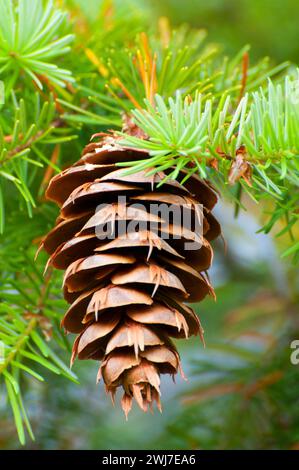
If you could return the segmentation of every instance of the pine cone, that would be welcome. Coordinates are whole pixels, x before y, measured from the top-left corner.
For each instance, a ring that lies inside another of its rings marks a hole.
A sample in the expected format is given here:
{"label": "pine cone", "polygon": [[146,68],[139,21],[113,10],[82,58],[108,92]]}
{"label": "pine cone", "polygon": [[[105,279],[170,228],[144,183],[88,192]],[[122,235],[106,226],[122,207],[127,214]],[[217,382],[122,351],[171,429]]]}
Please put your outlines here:
{"label": "pine cone", "polygon": [[[210,242],[220,234],[220,226],[210,212],[218,198],[209,184],[194,175],[183,186],[174,180],[167,180],[162,186],[156,187],[167,176],[162,172],[149,176],[145,171],[131,174],[114,165],[119,162],[131,162],[146,158],[146,153],[132,149],[128,150],[119,145],[116,137],[106,136],[100,142],[87,145],[80,160],[74,165],[60,173],[50,181],[46,196],[60,206],[60,213],[55,226],[44,239],[42,245],[50,255],[48,264],[65,271],[63,286],[64,297],[71,304],[62,321],[65,330],[78,335],[74,343],[72,358],[100,360],[98,380],[103,378],[106,388],[113,400],[117,389],[122,387],[124,392],[121,404],[126,416],[131,409],[133,396],[144,412],[155,402],[160,410],[160,374],[175,374],[181,370],[179,354],[171,338],[180,338],[203,334],[200,322],[193,310],[183,302],[198,302],[208,294],[214,295],[213,289],[204,273],[211,264],[213,253]],[[152,212],[151,207],[162,202],[165,206],[188,210],[192,223],[201,222],[203,235],[198,234],[174,220],[165,226],[160,215]],[[198,250],[186,250],[185,243],[200,243]],[[135,229],[128,232],[131,223],[135,223]],[[126,225],[126,230],[121,232],[118,227]],[[203,207],[203,211],[199,211],[199,202]]]}

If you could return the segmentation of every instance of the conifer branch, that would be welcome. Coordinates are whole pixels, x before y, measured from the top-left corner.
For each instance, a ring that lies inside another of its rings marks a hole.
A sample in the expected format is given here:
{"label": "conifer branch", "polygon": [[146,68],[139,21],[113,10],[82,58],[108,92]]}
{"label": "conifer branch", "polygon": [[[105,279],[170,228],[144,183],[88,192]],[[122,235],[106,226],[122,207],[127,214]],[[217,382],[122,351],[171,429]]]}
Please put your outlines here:
{"label": "conifer branch", "polygon": [[[168,102],[157,94],[154,108],[147,100],[145,109],[132,111],[136,125],[149,137],[145,139],[119,133],[123,138],[120,143],[125,147],[139,149],[148,152],[149,158],[136,162],[125,163],[128,169],[124,172],[128,174],[147,169],[150,174],[161,171],[167,171],[167,179],[179,179],[182,184],[196,171],[203,178],[208,178],[217,188],[222,195],[226,185],[234,186],[238,181],[245,191],[255,200],[259,200],[267,194],[277,205],[273,207],[272,220],[288,217],[287,228],[298,222],[299,176],[299,102],[296,90],[298,79],[287,76],[283,88],[280,84],[274,85],[270,80],[266,92],[262,89],[253,93],[247,93],[240,101],[235,110],[231,112],[232,102],[230,95],[225,96],[215,105],[215,101],[198,93],[193,100],[186,97],[184,101],[178,92],[176,99],[169,98]],[[286,213],[282,208],[289,191],[294,195],[293,205],[288,204]],[[295,258],[299,256],[297,244],[286,253],[295,253]],[[118,162],[119,167],[125,165]]]}
{"label": "conifer branch", "polygon": [[19,145],[18,145],[14,148],[8,151],[5,155],[0,161],[0,166],[5,164],[11,159],[17,156],[25,151],[30,149],[33,145],[47,136],[56,128],[60,127],[63,122],[62,120],[58,119],[57,119],[50,123],[48,128],[45,130],[41,130],[37,131],[35,135],[30,138],[26,143]]}
{"label": "conifer branch", "polygon": [[21,334],[18,339],[14,346],[14,349],[12,349],[3,362],[4,363],[0,363],[0,374],[11,365],[15,358],[20,352],[24,347],[32,332],[36,327],[38,321],[34,318],[32,318],[29,322],[26,327]]}
{"label": "conifer branch", "polygon": [[6,91],[7,96],[19,77],[20,73],[24,72],[40,89],[44,88],[38,75],[46,75],[49,80],[59,86],[65,87],[65,81],[71,82],[74,81],[70,71],[60,68],[55,64],[51,63],[50,59],[56,58],[70,51],[69,43],[73,40],[73,35],[67,35],[57,38],[57,35],[66,19],[66,15],[54,7],[53,0],[19,0],[15,2],[12,1],[0,0],[0,73],[3,75],[10,74],[10,78],[9,85]]}

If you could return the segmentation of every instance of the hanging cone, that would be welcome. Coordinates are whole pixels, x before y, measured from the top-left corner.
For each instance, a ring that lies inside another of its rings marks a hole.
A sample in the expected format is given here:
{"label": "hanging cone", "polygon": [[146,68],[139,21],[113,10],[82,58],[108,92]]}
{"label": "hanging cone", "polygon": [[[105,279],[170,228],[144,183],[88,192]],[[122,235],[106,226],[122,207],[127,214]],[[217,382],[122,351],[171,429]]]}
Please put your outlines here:
{"label": "hanging cone", "polygon": [[[182,187],[177,181],[169,180],[157,189],[157,186],[166,176],[162,171],[150,176],[143,171],[131,175],[117,167],[116,163],[144,159],[147,153],[121,148],[116,137],[107,136],[100,142],[93,142],[85,147],[80,161],[56,176],[50,182],[45,196],[60,205],[60,214],[55,226],[43,240],[42,245],[50,256],[48,264],[65,271],[63,282],[64,297],[71,304],[62,321],[64,330],[78,335],[74,343],[72,358],[100,360],[98,380],[102,379],[113,400],[117,389],[123,389],[121,405],[127,417],[134,398],[142,410],[152,409],[153,402],[161,411],[160,392],[160,374],[169,374],[173,376],[181,370],[179,354],[170,338],[187,338],[193,335],[204,336],[198,317],[185,302],[201,301],[206,295],[214,295],[213,289],[204,272],[208,269],[212,261],[213,251],[210,242],[221,233],[219,224],[210,212],[217,200],[215,192],[207,182],[193,175]],[[158,203],[173,210],[185,211],[192,226],[185,227],[181,219],[167,220],[168,213],[151,211]],[[197,244],[195,249],[188,248],[192,243]]]}

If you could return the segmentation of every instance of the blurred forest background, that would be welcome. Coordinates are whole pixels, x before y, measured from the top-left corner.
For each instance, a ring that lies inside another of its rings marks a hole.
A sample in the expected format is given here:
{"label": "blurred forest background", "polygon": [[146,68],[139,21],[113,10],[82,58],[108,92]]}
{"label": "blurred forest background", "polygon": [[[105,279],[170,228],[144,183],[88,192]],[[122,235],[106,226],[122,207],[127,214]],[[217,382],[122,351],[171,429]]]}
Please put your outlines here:
{"label": "blurred forest background", "polygon": [[[96,387],[94,381],[97,364],[76,362],[74,369],[81,383],[80,387],[62,377],[49,374],[47,383],[31,382],[25,400],[29,408],[36,440],[25,445],[29,449],[171,449],[264,448],[299,449],[299,367],[290,363],[290,341],[299,338],[298,302],[299,298],[298,267],[292,265],[291,259],[280,259],[285,237],[276,238],[279,227],[268,235],[256,233],[265,221],[266,208],[247,201],[247,209],[234,218],[234,207],[221,200],[215,212],[222,225],[227,247],[226,253],[222,243],[218,242],[211,274],[218,301],[204,300],[197,309],[205,330],[206,350],[196,338],[180,344],[183,366],[188,382],[178,379],[175,387],[164,380],[162,390],[164,414],[145,415],[135,408],[126,423],[121,411],[112,407],[102,388]],[[299,6],[297,0],[184,0],[156,0],[130,1],[122,0],[122,7],[129,17],[133,8],[149,10],[154,23],[161,15],[167,15],[174,25],[187,22],[193,26],[207,29],[210,41],[219,43],[227,53],[235,53],[245,44],[251,44],[250,58],[260,58],[268,54],[275,63],[286,60],[299,64],[298,18]],[[2,417],[0,424],[0,448],[20,448],[10,412],[0,403]],[[102,2],[98,0],[60,1],[63,6],[72,5],[82,9],[82,16],[95,18]],[[64,352],[66,363],[70,353]]]}

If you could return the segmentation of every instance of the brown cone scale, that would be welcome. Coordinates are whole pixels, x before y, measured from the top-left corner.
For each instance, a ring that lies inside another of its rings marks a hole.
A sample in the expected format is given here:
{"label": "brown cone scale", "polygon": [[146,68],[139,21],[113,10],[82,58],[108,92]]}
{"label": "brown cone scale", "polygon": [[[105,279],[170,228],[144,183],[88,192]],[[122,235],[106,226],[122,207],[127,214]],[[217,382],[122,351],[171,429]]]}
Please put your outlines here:
{"label": "brown cone scale", "polygon": [[[220,225],[210,211],[218,200],[215,192],[208,183],[195,176],[190,177],[184,186],[173,180],[167,180],[162,186],[156,187],[166,176],[162,171],[150,176],[144,171],[129,175],[115,164],[142,160],[148,155],[144,152],[121,147],[114,136],[106,136],[99,142],[93,142],[86,146],[79,161],[56,176],[50,181],[46,194],[47,198],[59,205],[60,213],[55,226],[43,240],[42,245],[50,256],[47,266],[51,265],[59,269],[64,269],[63,292],[65,299],[71,304],[61,323],[66,331],[77,334],[73,349],[72,358],[100,360],[98,380],[102,379],[113,400],[117,389],[123,389],[121,404],[126,416],[131,409],[133,398],[144,412],[155,402],[160,410],[160,374],[174,375],[181,370],[179,355],[171,338],[187,338],[193,335],[203,335],[199,319],[194,312],[185,302],[201,301],[207,295],[214,295],[213,289],[205,273],[212,261],[213,251],[210,242],[221,234]],[[150,213],[150,206],[154,203],[189,209],[192,219],[198,216],[198,203],[203,205],[202,224],[202,234],[198,234],[181,226],[170,224],[159,232],[152,231],[150,223],[162,224],[161,215]],[[119,223],[142,222],[133,233],[118,234],[116,230]],[[184,244],[189,242],[200,242],[198,250],[187,251]],[[118,196],[126,196],[125,202],[118,202]],[[108,204],[97,211],[97,205]]]}

